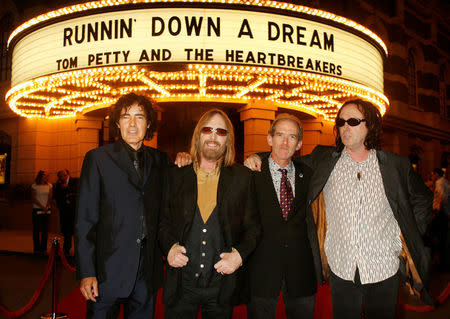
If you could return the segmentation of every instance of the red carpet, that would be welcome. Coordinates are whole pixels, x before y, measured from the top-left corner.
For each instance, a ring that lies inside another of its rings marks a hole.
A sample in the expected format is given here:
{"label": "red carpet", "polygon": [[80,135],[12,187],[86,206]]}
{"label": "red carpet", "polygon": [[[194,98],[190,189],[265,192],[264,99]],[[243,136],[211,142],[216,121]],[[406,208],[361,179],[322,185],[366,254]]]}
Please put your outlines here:
{"label": "red carpet", "polygon": [[[61,312],[68,313],[70,319],[85,319],[86,305],[85,300],[80,291],[77,287],[65,298],[58,303],[57,308],[57,312]],[[316,305],[314,319],[327,319],[332,318],[330,294],[328,285],[318,286],[318,292],[316,298]],[[159,290],[157,295],[155,319],[163,319],[164,311],[161,299],[162,290]],[[245,306],[239,306],[234,309],[233,319],[246,319],[246,310]],[[280,297],[277,308],[276,319],[285,319],[284,310],[284,304],[282,303]],[[118,319],[122,319],[121,314]]]}

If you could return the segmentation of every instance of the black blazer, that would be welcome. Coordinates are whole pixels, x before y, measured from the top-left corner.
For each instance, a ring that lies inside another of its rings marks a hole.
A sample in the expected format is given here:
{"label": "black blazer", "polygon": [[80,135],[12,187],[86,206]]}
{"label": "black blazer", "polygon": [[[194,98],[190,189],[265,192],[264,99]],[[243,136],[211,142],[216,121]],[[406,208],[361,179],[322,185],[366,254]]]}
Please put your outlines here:
{"label": "black blazer", "polygon": [[[247,258],[256,247],[261,231],[259,216],[255,209],[254,192],[254,183],[251,171],[238,163],[228,167],[221,168],[217,193],[217,205],[219,221],[224,241],[225,251],[230,252],[232,248],[237,249],[243,260],[243,265],[233,274],[223,276],[218,298],[218,302],[222,304],[237,304],[245,302],[248,297],[248,287],[245,282],[246,264]],[[197,205],[197,180],[193,165],[181,168],[174,167],[169,170],[169,179],[165,192],[164,207],[161,219],[159,238],[165,257],[174,243],[184,244],[190,231]],[[163,302],[167,305],[172,305],[179,299],[181,291],[181,268],[173,268],[167,265],[163,292]]]}
{"label": "black blazer", "polygon": [[99,294],[104,298],[128,297],[134,286],[139,263],[140,249],[140,239],[142,235],[142,223],[141,216],[144,212],[148,234],[146,247],[152,269],[148,269],[149,287],[155,291],[162,285],[162,260],[161,253],[156,241],[163,186],[168,164],[168,158],[166,154],[144,145],[144,159],[145,163],[143,183],[141,183],[129,155],[121,141],[89,151],[86,155],[83,164],[80,181],[80,189],[75,229],[75,245],[78,279],[93,276],[97,277],[99,284]]}
{"label": "black blazer", "polygon": [[268,157],[263,157],[262,162],[261,172],[254,172],[256,189],[257,207],[260,214],[263,234],[260,242],[249,260],[249,269],[251,288],[251,295],[268,298],[277,297],[281,287],[282,276],[285,276],[290,298],[311,295],[317,291],[317,283],[322,283],[322,276],[320,254],[315,224],[310,206],[308,206],[306,197],[312,172],[312,168],[300,163],[295,164],[295,198],[286,222],[282,217],[281,210],[269,168]]}
{"label": "black blazer", "polygon": [[[384,151],[377,151],[377,157],[383,182],[385,192],[389,203],[400,228],[406,244],[423,284],[427,287],[429,282],[429,274],[431,261],[429,251],[425,248],[422,238],[431,217],[432,209],[432,202],[433,194],[425,185],[422,180],[413,170],[408,158]],[[311,204],[313,200],[317,197],[322,190],[341,155],[335,147],[318,145],[310,155],[297,159],[308,164],[313,168],[314,172],[308,193],[308,203]],[[422,296],[427,303],[431,301],[426,293]],[[404,272],[404,264],[400,270]]]}

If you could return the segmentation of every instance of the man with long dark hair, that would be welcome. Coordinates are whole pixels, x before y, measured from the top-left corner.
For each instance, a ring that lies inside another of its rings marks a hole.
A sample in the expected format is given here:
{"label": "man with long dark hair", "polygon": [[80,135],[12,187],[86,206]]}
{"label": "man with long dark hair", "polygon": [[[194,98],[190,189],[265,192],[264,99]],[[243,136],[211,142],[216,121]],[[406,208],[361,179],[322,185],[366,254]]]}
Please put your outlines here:
{"label": "man with long dark hair", "polygon": [[116,142],[90,151],[85,155],[80,179],[79,200],[75,228],[75,246],[77,266],[77,278],[81,280],[80,289],[87,302],[87,318],[116,318],[120,309],[120,304],[124,304],[124,317],[148,319],[153,318],[155,294],[162,283],[162,257],[156,239],[161,200],[168,159],[166,154],[143,144],[143,140],[152,138],[157,126],[154,102],[143,96],[131,93],[121,97],[113,106],[110,115],[110,127],[119,138]]}
{"label": "man with long dark hair", "polygon": [[[429,280],[430,255],[423,245],[422,236],[431,215],[432,194],[412,168],[407,158],[389,152],[381,151],[381,130],[382,118],[378,109],[369,102],[357,99],[344,103],[337,114],[335,122],[336,146],[317,146],[311,154],[300,159],[312,167],[314,171],[307,197],[310,205],[323,190],[326,210],[316,210],[317,214],[319,241],[322,251],[324,269],[330,269],[330,280],[333,314],[334,318],[350,319],[362,317],[364,305],[366,318],[395,318],[400,272],[411,274],[412,288],[418,289],[425,302],[432,303],[426,290]],[[257,164],[250,161],[248,165],[254,168]]]}
{"label": "man with long dark hair", "polygon": [[170,169],[164,200],[164,208],[161,219],[159,237],[162,248],[167,260],[166,276],[163,292],[163,301],[165,305],[165,317],[177,319],[196,318],[200,306],[203,318],[227,319],[232,317],[233,305],[245,302],[246,289],[243,281],[246,270],[246,259],[256,246],[261,231],[258,214],[255,210],[253,180],[251,171],[241,165],[235,164],[234,133],[232,123],[222,110],[214,109],[205,113],[199,120],[192,136],[190,154],[194,164],[183,167]]}

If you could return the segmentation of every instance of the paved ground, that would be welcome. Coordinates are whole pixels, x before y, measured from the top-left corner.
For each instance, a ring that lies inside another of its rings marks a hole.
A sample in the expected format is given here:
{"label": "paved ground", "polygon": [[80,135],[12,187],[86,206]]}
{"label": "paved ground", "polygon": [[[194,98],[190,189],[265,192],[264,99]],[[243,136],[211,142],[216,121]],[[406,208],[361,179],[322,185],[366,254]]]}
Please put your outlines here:
{"label": "paved ground", "polygon": [[[43,272],[46,267],[48,257],[36,255],[32,254],[32,244],[31,231],[0,230],[0,305],[4,306],[12,311],[20,309],[30,300],[42,276]],[[439,306],[434,312],[418,313],[400,309],[397,318],[402,319],[450,319],[450,297],[444,304]],[[77,287],[74,273],[67,270],[58,262],[57,281],[57,299],[61,300]],[[28,319],[34,319],[39,318],[42,313],[51,310],[51,285],[49,281],[45,287],[41,297],[31,311],[19,318]],[[432,275],[431,292],[432,296],[437,296],[450,281],[450,273],[441,273],[433,271]],[[410,304],[418,304],[401,291],[400,300]],[[49,238],[59,235],[52,234]]]}

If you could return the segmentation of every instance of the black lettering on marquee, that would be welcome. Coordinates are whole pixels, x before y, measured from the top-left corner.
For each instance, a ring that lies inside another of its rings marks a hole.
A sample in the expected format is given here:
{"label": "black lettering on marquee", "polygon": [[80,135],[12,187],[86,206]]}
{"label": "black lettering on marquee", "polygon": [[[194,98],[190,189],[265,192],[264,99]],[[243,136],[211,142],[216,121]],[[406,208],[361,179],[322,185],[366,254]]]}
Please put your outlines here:
{"label": "black lettering on marquee", "polygon": [[58,71],[63,70],[75,68],[77,68],[78,64],[77,63],[77,58],[79,57],[69,57],[71,58],[59,59],[57,61],[57,69]]}
{"label": "black lettering on marquee", "polygon": [[[176,16],[174,16],[169,19],[168,27],[169,29],[169,33],[173,36],[180,34],[181,30],[181,20]],[[175,26],[174,28],[174,21],[176,21]]]}
{"label": "black lettering on marquee", "polygon": [[306,67],[306,69],[309,69],[314,71],[314,67],[311,59],[308,59]]}
{"label": "black lettering on marquee", "polygon": [[292,37],[292,33],[293,35],[294,30],[291,25],[287,24],[283,24],[283,42],[287,42],[287,38],[288,38],[290,43],[294,43]]}
{"label": "black lettering on marquee", "polygon": [[139,62],[145,61],[148,62],[149,60],[149,58],[146,50],[144,50],[146,49],[142,50],[139,60]]}
{"label": "black lettering on marquee", "polygon": [[256,63],[256,60],[255,59],[252,51],[249,51],[245,60],[246,63]]}
{"label": "black lettering on marquee", "polygon": [[342,73],[341,65],[338,65],[337,68],[337,73],[335,73],[339,76],[343,74]]}
{"label": "black lettering on marquee", "polygon": [[[159,36],[163,33],[164,29],[164,20],[160,17],[152,17],[152,26],[151,31],[152,29],[151,35],[154,36]],[[159,24],[159,29],[157,29],[157,24]]]}
{"label": "black lettering on marquee", "polygon": [[[280,30],[277,24],[273,22],[269,21],[268,24],[268,40],[270,41],[274,41],[278,39],[279,38]],[[276,33],[273,33],[274,32]]]}
{"label": "black lettering on marquee", "polygon": [[127,22],[125,19],[120,19],[97,22],[78,25],[72,28],[65,28],[63,32],[63,46],[69,46],[73,44],[73,39],[76,43],[80,44],[84,42],[99,41],[99,33],[100,35],[100,40],[124,38],[126,36],[131,39],[132,35],[132,29],[133,19],[129,18]]}
{"label": "black lettering on marquee", "polygon": [[266,64],[266,57],[265,53],[261,52],[258,52],[258,64]]}
{"label": "black lettering on marquee", "polygon": [[220,37],[220,29],[221,31],[220,24],[220,17],[217,17],[216,19],[216,23],[215,25],[211,17],[208,17],[208,31],[207,35],[210,36],[211,36],[212,32],[211,31],[213,30],[216,36],[216,37]]}
{"label": "black lettering on marquee", "polygon": [[203,17],[200,17],[198,21],[197,22],[197,17],[191,17],[191,19],[189,22],[189,17],[187,16],[185,16],[185,20],[187,31],[187,35],[189,36],[191,35],[193,30],[195,29],[195,35],[198,36],[200,35],[201,25],[202,25]]}
{"label": "black lettering on marquee", "polygon": [[319,36],[317,30],[314,30],[313,33],[310,44],[310,47],[314,46],[318,46],[319,50],[320,49],[323,47],[321,45]]}
{"label": "black lettering on marquee", "polygon": [[322,72],[321,63],[321,61],[317,60],[315,60],[315,70],[321,72]]}
{"label": "black lettering on marquee", "polygon": [[304,36],[303,31],[306,31],[306,28],[301,26],[297,26],[297,44],[302,45],[307,45],[307,43],[301,40],[305,37]]}
{"label": "black lettering on marquee", "polygon": [[238,38],[241,38],[243,35],[248,36],[251,38],[253,38],[252,32],[248,21],[247,19],[244,19],[242,22],[240,30],[238,36]]}
{"label": "black lettering on marquee", "polygon": [[292,67],[295,68],[295,57],[290,55],[288,55],[287,64],[288,67]]}
{"label": "black lettering on marquee", "polygon": [[334,52],[334,35],[332,34],[331,33],[329,38],[328,35],[325,31],[324,33],[324,49],[327,50]]}

